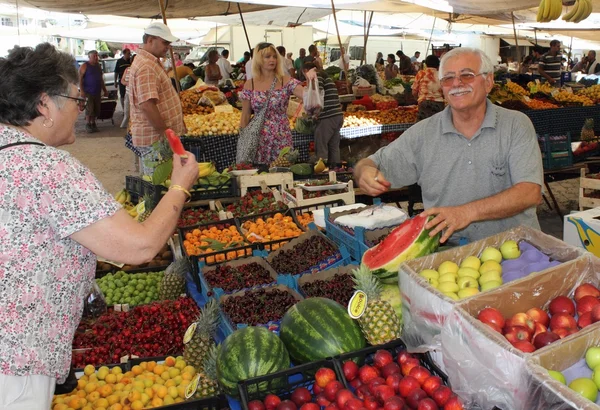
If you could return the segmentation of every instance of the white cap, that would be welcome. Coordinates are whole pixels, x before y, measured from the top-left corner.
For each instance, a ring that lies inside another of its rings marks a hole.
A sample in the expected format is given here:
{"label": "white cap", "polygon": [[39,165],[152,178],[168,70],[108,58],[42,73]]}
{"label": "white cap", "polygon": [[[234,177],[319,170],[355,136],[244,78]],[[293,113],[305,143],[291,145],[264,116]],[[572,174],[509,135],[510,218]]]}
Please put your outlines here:
{"label": "white cap", "polygon": [[146,27],[144,31],[145,34],[154,36],[159,37],[169,42],[173,42],[177,40],[177,37],[173,36],[168,26],[164,24],[159,22],[155,22]]}

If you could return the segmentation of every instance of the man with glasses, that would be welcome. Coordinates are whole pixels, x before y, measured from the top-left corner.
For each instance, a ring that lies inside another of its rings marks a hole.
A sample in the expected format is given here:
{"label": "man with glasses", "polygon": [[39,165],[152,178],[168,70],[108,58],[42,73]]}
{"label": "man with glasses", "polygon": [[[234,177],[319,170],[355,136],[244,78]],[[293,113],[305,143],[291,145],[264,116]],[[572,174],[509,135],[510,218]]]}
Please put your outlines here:
{"label": "man with glasses", "polygon": [[79,70],[79,85],[81,98],[87,99],[86,114],[86,131],[90,133],[99,131],[95,121],[101,110],[101,103],[102,91],[104,96],[108,96],[108,92],[104,82],[102,68],[99,62],[98,52],[92,49],[88,54],[89,61],[82,64]]}
{"label": "man with glasses", "polygon": [[526,225],[539,229],[535,206],[541,201],[541,189],[543,178],[541,155],[532,123],[524,114],[495,106],[486,98],[493,85],[493,64],[481,50],[469,48],[456,48],[444,55],[439,68],[440,83],[448,106],[441,112],[414,125],[395,141],[357,164],[355,175],[361,189],[370,195],[377,196],[389,190],[417,183],[422,187],[425,216],[433,216],[427,225],[433,236],[443,230],[442,242],[457,243],[463,237],[470,241],[478,240],[519,225]]}

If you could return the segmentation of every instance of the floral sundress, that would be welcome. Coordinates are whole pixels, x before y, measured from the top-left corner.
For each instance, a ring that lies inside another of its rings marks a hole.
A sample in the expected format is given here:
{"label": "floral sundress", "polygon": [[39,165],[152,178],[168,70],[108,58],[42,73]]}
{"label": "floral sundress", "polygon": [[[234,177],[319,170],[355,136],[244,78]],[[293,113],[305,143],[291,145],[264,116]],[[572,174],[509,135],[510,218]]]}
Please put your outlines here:
{"label": "floral sundress", "polygon": [[[262,164],[269,164],[276,159],[281,149],[288,146],[293,146],[291,130],[287,116],[287,109],[290,97],[293,93],[294,89],[301,83],[297,80],[292,78],[282,88],[273,90],[270,97],[263,128],[261,132],[257,153],[257,163]],[[248,90],[244,89],[240,94],[240,100],[250,100],[253,112],[259,112],[266,103],[268,91]]]}

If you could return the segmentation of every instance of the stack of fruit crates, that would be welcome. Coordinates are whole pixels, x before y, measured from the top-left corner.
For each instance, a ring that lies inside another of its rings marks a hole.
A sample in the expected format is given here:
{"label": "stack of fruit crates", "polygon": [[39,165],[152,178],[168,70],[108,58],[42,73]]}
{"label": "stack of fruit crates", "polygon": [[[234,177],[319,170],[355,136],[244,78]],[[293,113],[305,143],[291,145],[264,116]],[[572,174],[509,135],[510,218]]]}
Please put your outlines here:
{"label": "stack of fruit crates", "polygon": [[559,135],[551,135],[547,134],[543,135],[538,135],[538,142],[541,150],[543,162],[543,166],[545,170],[549,170],[571,166],[573,163],[573,157],[571,143],[571,135],[569,132]]}

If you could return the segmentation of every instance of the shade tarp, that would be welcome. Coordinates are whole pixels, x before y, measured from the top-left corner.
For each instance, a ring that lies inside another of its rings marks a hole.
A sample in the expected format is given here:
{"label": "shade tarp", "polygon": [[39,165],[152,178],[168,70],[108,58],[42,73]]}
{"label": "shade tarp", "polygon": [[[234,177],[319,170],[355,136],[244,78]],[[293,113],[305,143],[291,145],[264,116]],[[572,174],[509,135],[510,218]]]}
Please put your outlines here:
{"label": "shade tarp", "polygon": [[[297,24],[301,24],[319,19],[332,13],[330,9],[310,9],[302,7],[281,7],[274,9],[244,13],[243,17],[246,25],[263,25],[283,27]],[[231,14],[226,16],[222,15],[194,18],[193,21],[208,21],[221,24],[232,25],[241,25],[241,19],[238,12],[237,14]]]}

